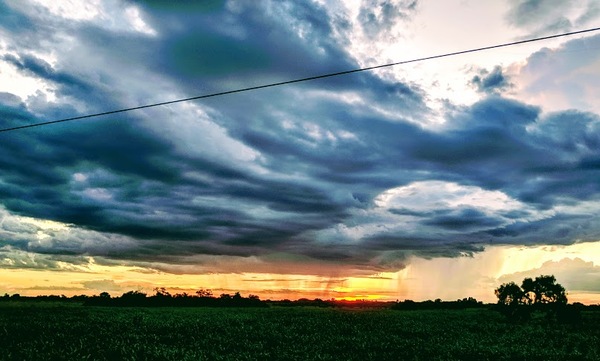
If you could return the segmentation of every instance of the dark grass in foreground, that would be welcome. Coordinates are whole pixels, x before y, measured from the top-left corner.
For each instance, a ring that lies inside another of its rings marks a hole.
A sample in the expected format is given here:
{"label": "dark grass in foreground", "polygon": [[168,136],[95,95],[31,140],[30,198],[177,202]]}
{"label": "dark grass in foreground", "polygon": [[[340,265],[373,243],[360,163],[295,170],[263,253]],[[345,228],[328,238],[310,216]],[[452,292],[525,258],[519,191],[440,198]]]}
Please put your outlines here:
{"label": "dark grass in foreground", "polygon": [[584,311],[580,325],[557,324],[539,318],[521,324],[509,323],[498,313],[487,309],[402,311],[272,307],[268,308],[123,308],[85,307],[69,304],[31,304],[13,302],[0,305],[0,360],[296,360],[568,360],[600,360],[600,312]]}

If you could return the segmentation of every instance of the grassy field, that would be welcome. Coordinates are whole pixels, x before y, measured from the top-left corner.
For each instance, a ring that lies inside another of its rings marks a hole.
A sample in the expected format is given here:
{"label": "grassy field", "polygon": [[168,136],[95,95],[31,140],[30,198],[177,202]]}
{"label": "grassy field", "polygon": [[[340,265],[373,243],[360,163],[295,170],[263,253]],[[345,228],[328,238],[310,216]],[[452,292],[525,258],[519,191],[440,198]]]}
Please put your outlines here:
{"label": "grassy field", "polygon": [[120,308],[86,307],[64,304],[34,304],[0,303],[0,360],[7,360],[600,360],[600,313],[584,312],[582,325],[562,325],[536,320],[523,324],[509,324],[496,312],[484,309],[470,310],[393,311],[389,310],[358,310],[272,307],[268,308]]}

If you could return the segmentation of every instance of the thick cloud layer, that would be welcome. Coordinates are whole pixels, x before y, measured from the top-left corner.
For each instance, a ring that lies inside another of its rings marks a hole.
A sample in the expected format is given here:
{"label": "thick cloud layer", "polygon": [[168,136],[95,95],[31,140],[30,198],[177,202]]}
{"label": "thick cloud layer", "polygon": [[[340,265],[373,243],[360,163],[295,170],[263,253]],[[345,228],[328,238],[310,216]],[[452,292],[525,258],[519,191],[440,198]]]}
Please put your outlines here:
{"label": "thick cloud layer", "polygon": [[[343,265],[362,270],[400,269],[409,254],[431,257],[460,255],[480,251],[485,244],[571,243],[599,238],[598,202],[600,195],[600,118],[596,114],[574,110],[545,114],[541,109],[497,94],[509,84],[499,67],[472,80],[486,96],[467,108],[448,105],[444,123],[436,128],[421,126],[437,115],[426,106],[427,92],[417,85],[387,80],[369,72],[221,97],[0,134],[0,215],[0,244],[8,255],[20,250],[47,255],[97,256],[120,261],[184,264],[205,256],[257,257],[266,261],[275,257]],[[0,94],[0,122],[7,127],[257,85],[357,67],[331,25],[335,20],[319,5],[312,2],[210,2],[210,6],[183,5],[167,6],[161,2],[125,3],[106,1],[93,15],[48,16],[37,3],[1,3],[0,35],[8,41],[0,46],[0,62],[22,76],[35,80],[41,88],[24,97],[15,92]],[[367,33],[415,10],[416,2],[384,3],[378,13],[359,12]],[[56,221],[66,226],[50,233],[32,219]],[[108,23],[102,21],[114,13],[116,4],[123,10]]]}

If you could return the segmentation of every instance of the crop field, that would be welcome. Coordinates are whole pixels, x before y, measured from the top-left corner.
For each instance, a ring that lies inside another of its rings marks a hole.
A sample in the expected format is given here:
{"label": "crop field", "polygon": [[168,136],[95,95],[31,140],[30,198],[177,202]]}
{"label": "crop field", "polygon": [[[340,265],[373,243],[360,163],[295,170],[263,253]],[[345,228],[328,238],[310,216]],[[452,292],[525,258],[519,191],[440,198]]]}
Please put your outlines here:
{"label": "crop field", "polygon": [[272,307],[268,308],[145,308],[85,307],[77,305],[4,303],[0,307],[0,360],[7,360],[600,360],[600,313],[584,311],[582,323],[577,325],[558,324],[539,319],[520,324],[508,323],[500,314],[486,309],[464,310],[423,310],[419,311],[365,310]]}

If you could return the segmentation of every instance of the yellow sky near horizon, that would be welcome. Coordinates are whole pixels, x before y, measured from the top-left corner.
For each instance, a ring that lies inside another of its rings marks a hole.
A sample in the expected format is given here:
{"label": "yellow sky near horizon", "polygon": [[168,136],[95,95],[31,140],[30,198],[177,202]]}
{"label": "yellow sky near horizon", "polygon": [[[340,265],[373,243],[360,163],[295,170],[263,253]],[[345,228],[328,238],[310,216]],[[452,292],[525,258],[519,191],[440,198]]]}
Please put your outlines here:
{"label": "yellow sky near horizon", "polygon": [[525,277],[534,277],[541,274],[554,274],[559,282],[567,289],[569,301],[590,304],[600,304],[600,292],[597,281],[600,277],[600,242],[590,242],[564,246],[540,246],[534,247],[492,246],[470,257],[424,259],[415,257],[409,259],[405,268],[396,272],[376,273],[368,276],[320,275],[265,273],[250,273],[174,274],[140,266],[97,264],[91,257],[88,264],[80,265],[61,264],[62,270],[5,268],[0,269],[0,293],[19,294],[29,296],[48,294],[63,294],[69,296],[83,294],[92,295],[105,291],[115,296],[131,290],[138,290],[151,294],[156,287],[165,287],[173,293],[193,293],[200,288],[211,289],[215,295],[238,292],[244,295],[255,294],[264,299],[297,299],[301,298],[395,300],[413,299],[417,301],[440,298],[444,300],[454,300],[466,297],[472,297],[485,302],[494,302],[493,289],[502,283],[512,281],[519,283]]}

